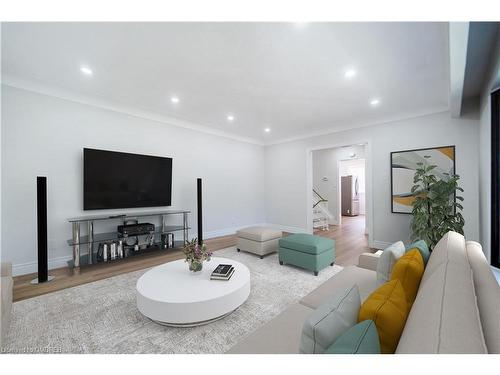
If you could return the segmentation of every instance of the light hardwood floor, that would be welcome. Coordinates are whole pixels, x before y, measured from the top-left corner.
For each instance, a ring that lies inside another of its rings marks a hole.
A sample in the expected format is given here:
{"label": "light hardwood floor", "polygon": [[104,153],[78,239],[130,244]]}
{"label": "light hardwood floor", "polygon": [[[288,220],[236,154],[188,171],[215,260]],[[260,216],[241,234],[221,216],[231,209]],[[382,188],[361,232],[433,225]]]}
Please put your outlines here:
{"label": "light hardwood floor", "polygon": [[[171,261],[183,258],[183,254],[179,249],[165,253],[154,253],[122,260],[117,262],[100,264],[82,267],[77,273],[67,267],[51,270],[50,274],[56,277],[54,281],[38,285],[32,285],[30,282],[37,274],[22,275],[14,278],[13,296],[14,302],[87,283],[130,272],[151,267]],[[329,231],[316,231],[315,234],[336,239],[336,264],[343,265],[356,265],[359,254],[371,251],[368,247],[366,237],[364,233],[364,216],[343,218],[342,226],[330,226]],[[236,245],[236,235],[229,235],[204,241],[210,250],[215,251]]]}
{"label": "light hardwood floor", "polygon": [[[32,274],[14,277],[13,300],[17,301],[45,294],[83,284],[134,271],[151,267],[175,260],[182,259],[184,256],[181,250],[173,250],[166,252],[146,254],[136,257],[128,258],[115,262],[103,263],[80,267],[79,271],[74,271],[67,267],[52,270],[48,273],[56,278],[53,281],[37,285],[30,284],[31,280],[36,277],[36,274]],[[206,240],[205,243],[210,250],[214,251],[236,245],[236,237],[233,235]]]}
{"label": "light hardwood floor", "polygon": [[376,251],[371,249],[368,246],[368,240],[365,234],[365,218],[363,214],[355,217],[342,217],[341,226],[330,226],[328,231],[316,230],[314,234],[330,238],[335,239],[336,243],[336,262],[334,263],[344,266],[353,265],[357,265],[359,255],[365,252],[372,252]]}

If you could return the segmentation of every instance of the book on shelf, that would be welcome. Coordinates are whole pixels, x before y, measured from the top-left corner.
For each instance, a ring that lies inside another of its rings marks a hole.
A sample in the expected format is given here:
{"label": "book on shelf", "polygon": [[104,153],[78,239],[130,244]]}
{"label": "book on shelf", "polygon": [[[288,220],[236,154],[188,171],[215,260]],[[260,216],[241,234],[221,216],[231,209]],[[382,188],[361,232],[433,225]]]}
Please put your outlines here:
{"label": "book on shelf", "polygon": [[233,268],[233,266],[232,265],[224,264],[219,264],[212,273],[212,276],[226,276],[230,273]]}
{"label": "book on shelf", "polygon": [[234,273],[234,267],[231,267],[231,269],[228,274],[224,276],[218,275],[216,275],[212,274],[210,278],[212,280],[222,280],[227,281],[231,278]]}

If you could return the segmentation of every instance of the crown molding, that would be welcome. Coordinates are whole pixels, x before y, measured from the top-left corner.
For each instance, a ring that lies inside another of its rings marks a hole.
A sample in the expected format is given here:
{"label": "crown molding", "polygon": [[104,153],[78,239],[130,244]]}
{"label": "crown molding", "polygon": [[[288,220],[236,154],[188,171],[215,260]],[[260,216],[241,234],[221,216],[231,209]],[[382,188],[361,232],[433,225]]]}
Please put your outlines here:
{"label": "crown molding", "polygon": [[61,99],[124,114],[138,118],[144,119],[182,128],[188,129],[215,136],[222,137],[241,142],[264,146],[264,143],[260,140],[248,137],[239,136],[231,133],[211,128],[207,126],[163,115],[155,112],[121,104],[97,97],[79,94],[72,91],[41,84],[10,75],[2,75],[1,82],[4,85],[23,90],[54,97]]}
{"label": "crown molding", "polygon": [[72,91],[41,84],[10,75],[2,75],[1,80],[2,85],[8,86],[81,104],[87,105],[144,119],[191,130],[240,142],[263,146],[269,146],[303,140],[326,135],[357,129],[381,125],[433,115],[450,111],[449,106],[443,106],[425,109],[421,111],[388,118],[374,122],[345,123],[339,127],[325,129],[320,131],[310,133],[266,142],[254,138],[239,136],[235,134],[219,130],[203,125],[167,116],[151,111],[144,110],[110,101],[101,98],[88,95],[83,95]]}
{"label": "crown molding", "polygon": [[388,124],[401,121],[410,120],[433,115],[445,113],[449,113],[449,106],[438,106],[440,107],[429,108],[429,109],[400,116],[395,116],[374,122],[362,123],[346,124],[340,127],[332,128],[311,133],[274,141],[264,143],[264,146],[269,146],[303,140],[321,136],[354,130]]}

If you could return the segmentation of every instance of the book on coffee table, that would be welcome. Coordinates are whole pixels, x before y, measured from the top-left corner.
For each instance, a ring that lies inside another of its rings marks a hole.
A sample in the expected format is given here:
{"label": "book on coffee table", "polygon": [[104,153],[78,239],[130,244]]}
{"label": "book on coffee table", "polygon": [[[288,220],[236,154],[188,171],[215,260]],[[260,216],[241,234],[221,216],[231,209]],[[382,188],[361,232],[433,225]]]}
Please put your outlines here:
{"label": "book on coffee table", "polygon": [[210,278],[212,280],[222,280],[227,281],[231,278],[234,273],[234,267],[231,267],[231,269],[227,275],[223,276],[222,275],[212,274]]}
{"label": "book on coffee table", "polygon": [[219,264],[212,273],[212,276],[219,276],[226,277],[230,273],[232,269],[234,269],[232,265],[224,264]]}

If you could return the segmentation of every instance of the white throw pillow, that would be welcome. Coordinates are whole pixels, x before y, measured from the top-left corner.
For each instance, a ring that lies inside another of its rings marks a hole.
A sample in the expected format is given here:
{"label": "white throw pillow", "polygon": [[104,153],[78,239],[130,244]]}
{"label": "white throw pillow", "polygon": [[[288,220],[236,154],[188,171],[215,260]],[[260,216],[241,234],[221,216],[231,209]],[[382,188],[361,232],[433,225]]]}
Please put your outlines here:
{"label": "white throw pillow", "polygon": [[321,354],[335,342],[343,333],[356,324],[361,303],[359,291],[357,284],[334,295],[310,314],[304,323],[302,333],[299,349],[300,353],[307,354]]}
{"label": "white throw pillow", "polygon": [[392,269],[394,265],[400,257],[405,254],[405,245],[401,240],[384,249],[378,261],[377,266],[377,279],[382,282],[386,282],[390,280]]}

